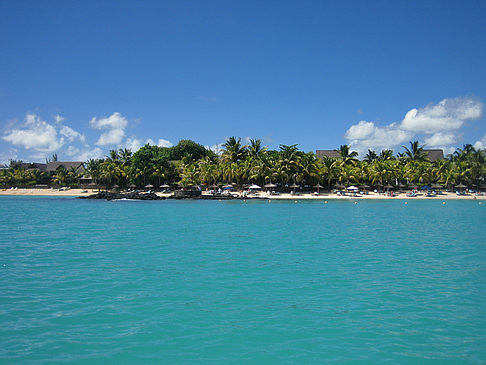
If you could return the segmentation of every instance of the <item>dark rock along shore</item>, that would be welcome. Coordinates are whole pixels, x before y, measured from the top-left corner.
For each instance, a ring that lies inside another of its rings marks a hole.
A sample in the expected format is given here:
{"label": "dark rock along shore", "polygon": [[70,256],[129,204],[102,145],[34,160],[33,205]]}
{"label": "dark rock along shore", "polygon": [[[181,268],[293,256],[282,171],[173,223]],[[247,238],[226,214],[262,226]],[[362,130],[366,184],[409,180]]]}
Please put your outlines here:
{"label": "dark rock along shore", "polygon": [[84,197],[78,197],[81,199],[95,199],[116,200],[123,199],[144,200],[164,200],[167,198],[158,196],[154,193],[148,193],[126,192],[128,193],[114,192],[103,191],[96,194],[94,194]]}
{"label": "dark rock along shore", "polygon": [[173,199],[180,200],[184,199],[197,200],[237,200],[264,199],[268,199],[265,197],[248,197],[244,198],[240,197],[236,197],[232,195],[209,195],[175,194],[169,197],[161,197],[153,193],[125,192],[115,192],[103,191],[96,194],[88,195],[90,196],[78,197],[81,199],[93,199],[116,200],[124,199],[137,200],[158,200]]}

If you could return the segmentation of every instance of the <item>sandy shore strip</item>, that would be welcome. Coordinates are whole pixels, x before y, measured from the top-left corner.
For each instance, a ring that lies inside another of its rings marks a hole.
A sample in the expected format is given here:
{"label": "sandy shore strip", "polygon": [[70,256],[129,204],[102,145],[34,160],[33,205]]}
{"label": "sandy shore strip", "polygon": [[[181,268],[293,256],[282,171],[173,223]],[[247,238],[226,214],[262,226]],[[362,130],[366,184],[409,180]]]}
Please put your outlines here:
{"label": "sandy shore strip", "polygon": [[[481,200],[486,200],[486,195],[479,195],[471,194],[463,196],[464,195],[458,196],[457,194],[450,192],[444,192],[434,197],[428,197],[423,193],[419,193],[414,197],[407,196],[407,193],[402,193],[391,196],[384,194],[369,192],[369,194],[358,194],[357,196],[345,195],[339,195],[331,193],[322,193],[317,195],[310,193],[295,195],[287,193],[283,193],[279,195],[270,195],[266,193],[259,193],[256,197],[266,198],[274,200],[394,200],[398,199],[407,200]],[[256,195],[249,195],[250,198]]]}
{"label": "sandy shore strip", "polygon": [[[278,195],[269,195],[261,191],[258,195],[251,195],[247,197],[251,198],[253,196],[275,200],[332,200],[336,199],[349,200],[366,200],[370,199],[391,200],[401,199],[412,200],[419,200],[423,199],[432,200],[486,200],[486,195],[480,195],[472,194],[461,196],[451,192],[444,192],[434,197],[427,197],[423,192],[414,197],[408,197],[405,192],[397,194],[393,197],[382,194],[371,192],[370,193],[356,196],[346,196],[329,193],[322,193],[318,195],[308,193],[296,195],[285,193]],[[15,190],[7,189],[0,189],[0,196],[61,196],[69,197],[86,196],[97,193],[98,189],[90,189],[86,190],[80,189],[71,189],[65,190],[51,189],[19,188]],[[173,193],[155,193],[160,196],[169,197]],[[240,195],[236,193],[231,193],[234,195]],[[203,192],[204,195],[209,193]]]}
{"label": "sandy shore strip", "polygon": [[368,194],[353,196],[349,195],[325,194],[315,195],[311,194],[295,195],[290,194],[272,195],[262,194],[262,196],[268,196],[269,199],[280,200],[278,199],[291,200],[305,199],[314,200],[334,200],[338,199],[345,200],[395,200],[399,199],[404,200],[477,200],[486,200],[486,196],[478,196],[471,194],[464,196],[459,196],[455,193],[447,192],[432,197],[428,197],[424,194],[417,194],[416,196],[412,197],[407,196],[407,193],[402,193],[391,196],[371,192]]}
{"label": "sandy shore strip", "polygon": [[13,196],[67,196],[65,197],[74,196],[74,197],[81,196],[86,196],[97,193],[99,191],[96,189],[70,189],[66,190],[52,189],[47,189],[25,188],[19,188],[15,189],[0,189],[0,195]]}

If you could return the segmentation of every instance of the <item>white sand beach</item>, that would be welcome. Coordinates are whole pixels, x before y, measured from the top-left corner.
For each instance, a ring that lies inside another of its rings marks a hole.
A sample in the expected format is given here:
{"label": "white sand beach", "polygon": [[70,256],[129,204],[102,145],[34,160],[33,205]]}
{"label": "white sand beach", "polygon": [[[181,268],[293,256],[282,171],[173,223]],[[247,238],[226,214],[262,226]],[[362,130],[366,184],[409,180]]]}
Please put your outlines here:
{"label": "white sand beach", "polygon": [[[440,200],[486,200],[486,195],[472,194],[458,196],[455,192],[444,192],[433,197],[427,197],[425,193],[419,193],[414,197],[409,197],[406,192],[396,193],[392,197],[385,194],[370,192],[368,194],[346,195],[338,195],[334,193],[320,193],[318,196],[313,193],[306,193],[295,195],[287,193],[283,193],[279,195],[270,195],[265,192],[260,192],[255,195],[250,195],[247,197],[260,197],[275,200],[332,200],[336,199],[367,200],[371,199],[390,200],[402,199],[409,200],[419,200],[423,199]],[[97,193],[98,189],[70,189],[66,190],[52,189],[19,188],[15,189],[4,189],[0,190],[0,196],[65,196],[67,197],[86,196]],[[158,195],[168,197],[173,193],[156,193]],[[240,192],[233,192],[232,195],[240,196]],[[209,194],[209,192],[203,191],[203,194]]]}
{"label": "white sand beach", "polygon": [[[419,193],[413,197],[409,197],[406,192],[396,193],[392,196],[385,194],[370,192],[367,194],[357,194],[356,196],[350,195],[340,195],[333,193],[320,193],[318,196],[313,193],[305,193],[296,195],[288,193],[282,193],[278,195],[271,195],[264,192],[260,192],[255,196],[276,200],[333,200],[337,199],[348,200],[372,200],[376,199],[385,200],[394,200],[398,199],[415,200],[425,199],[440,200],[486,200],[486,195],[481,195],[471,194],[458,196],[456,193],[448,192],[443,192],[439,195],[432,197],[427,197],[425,193]],[[249,195],[250,198],[256,195]],[[234,196],[237,193],[233,193]]]}

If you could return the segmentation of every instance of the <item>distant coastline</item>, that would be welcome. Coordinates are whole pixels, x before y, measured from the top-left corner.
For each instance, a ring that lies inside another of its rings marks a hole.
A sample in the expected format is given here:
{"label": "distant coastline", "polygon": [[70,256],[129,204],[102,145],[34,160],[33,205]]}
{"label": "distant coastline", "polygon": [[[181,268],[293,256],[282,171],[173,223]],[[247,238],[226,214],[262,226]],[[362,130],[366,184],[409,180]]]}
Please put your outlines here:
{"label": "distant coastline", "polygon": [[[352,151],[351,146],[343,145],[334,150],[317,150],[316,153],[300,151],[296,145],[280,145],[279,150],[268,150],[261,140],[250,140],[248,144],[243,144],[240,138],[230,137],[223,146],[220,155],[191,140],[182,140],[174,147],[161,147],[147,144],[134,153],[130,149],[113,150],[103,159],[91,159],[86,162],[58,161],[56,154],[46,164],[11,161],[10,166],[0,169],[0,188],[22,188],[38,191],[40,195],[49,195],[38,188],[50,188],[117,191],[139,190],[164,192],[179,190],[230,192],[249,190],[255,185],[259,190],[280,193],[271,198],[300,199],[299,193],[304,200],[309,192],[338,191],[351,193],[365,192],[370,196],[369,192],[382,192],[385,196],[371,194],[375,199],[415,191],[414,198],[421,198],[423,193],[429,197],[447,191],[460,194],[459,199],[466,193],[486,192],[486,150],[467,145],[445,158],[442,150],[428,150],[417,141],[410,141],[410,147],[403,146],[405,152],[394,154],[393,150],[383,150],[379,153],[371,150],[360,160],[356,151]],[[284,194],[291,192],[295,193],[290,197]]]}
{"label": "distant coastline", "polygon": [[[396,194],[393,196],[387,196],[387,194],[370,192],[367,194],[359,194],[356,196],[348,195],[350,196],[337,195],[336,193],[328,192],[322,193],[318,195],[314,195],[314,193],[308,193],[296,195],[285,193],[278,195],[272,195],[265,192],[261,192],[256,196],[272,200],[320,200],[324,201],[329,200],[352,200],[356,201],[365,200],[406,200],[410,201],[417,200],[473,200],[481,201],[486,200],[486,195],[471,194],[458,196],[457,194],[450,192],[444,192],[434,197],[427,197],[425,193],[420,193],[416,196],[412,197],[407,196],[405,192]],[[0,190],[0,196],[42,196],[65,197],[77,197],[88,196],[92,194],[96,194],[98,191],[94,189],[93,190],[73,189],[66,190],[52,189],[30,189],[19,189],[15,190],[5,189]],[[156,192],[157,195],[166,198],[170,197],[173,193],[164,193]],[[207,192],[203,192],[203,195],[210,194]],[[232,193],[236,195],[240,193]]]}

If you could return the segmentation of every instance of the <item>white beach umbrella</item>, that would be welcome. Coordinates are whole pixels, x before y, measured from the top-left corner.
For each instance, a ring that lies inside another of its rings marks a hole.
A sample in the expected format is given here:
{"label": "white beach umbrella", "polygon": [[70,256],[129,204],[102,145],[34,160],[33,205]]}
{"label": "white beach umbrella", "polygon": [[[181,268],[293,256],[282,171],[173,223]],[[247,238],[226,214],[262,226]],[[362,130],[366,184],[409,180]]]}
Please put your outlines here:
{"label": "white beach umbrella", "polygon": [[254,184],[250,186],[249,189],[261,189],[261,187],[255,184]]}
{"label": "white beach umbrella", "polygon": [[355,186],[351,186],[347,188],[347,190],[354,191],[358,191],[359,189]]}

